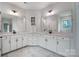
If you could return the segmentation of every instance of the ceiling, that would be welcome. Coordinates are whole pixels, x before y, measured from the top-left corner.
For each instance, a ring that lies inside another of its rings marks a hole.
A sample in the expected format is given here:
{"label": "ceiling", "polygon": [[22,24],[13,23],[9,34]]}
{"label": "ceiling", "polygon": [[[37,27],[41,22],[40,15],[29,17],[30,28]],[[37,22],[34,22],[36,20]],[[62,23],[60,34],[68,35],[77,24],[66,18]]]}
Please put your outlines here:
{"label": "ceiling", "polygon": [[51,4],[54,4],[56,2],[24,2],[26,3],[22,2],[9,2],[9,3],[17,6],[18,7],[25,9],[38,10],[40,10],[46,7]]}

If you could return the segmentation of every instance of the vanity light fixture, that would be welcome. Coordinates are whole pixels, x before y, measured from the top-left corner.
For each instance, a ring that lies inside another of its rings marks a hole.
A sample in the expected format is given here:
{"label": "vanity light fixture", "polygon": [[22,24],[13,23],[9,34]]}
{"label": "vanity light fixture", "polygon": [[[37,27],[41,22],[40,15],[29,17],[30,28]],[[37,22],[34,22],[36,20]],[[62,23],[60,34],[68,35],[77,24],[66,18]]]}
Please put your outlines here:
{"label": "vanity light fixture", "polygon": [[47,14],[46,15],[46,16],[50,16],[55,14],[55,11],[49,10]]}
{"label": "vanity light fixture", "polygon": [[29,2],[24,2],[24,4],[27,4]]}
{"label": "vanity light fixture", "polygon": [[11,15],[19,16],[19,14],[16,10],[12,9],[14,10],[10,10],[9,13]]}
{"label": "vanity light fixture", "polygon": [[16,11],[14,10],[11,11],[14,13],[16,13]]}
{"label": "vanity light fixture", "polygon": [[50,13],[53,11],[51,10],[47,11]]}

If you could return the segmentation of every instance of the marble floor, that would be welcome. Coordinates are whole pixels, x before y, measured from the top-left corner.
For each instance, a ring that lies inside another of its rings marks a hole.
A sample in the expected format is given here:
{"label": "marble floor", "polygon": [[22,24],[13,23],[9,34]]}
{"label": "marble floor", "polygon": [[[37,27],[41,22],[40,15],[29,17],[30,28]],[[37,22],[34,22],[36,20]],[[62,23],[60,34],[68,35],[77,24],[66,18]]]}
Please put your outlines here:
{"label": "marble floor", "polygon": [[21,49],[20,49],[16,51],[9,53],[3,56],[4,57],[61,57],[61,56],[51,52],[47,50],[40,47],[26,47]]}

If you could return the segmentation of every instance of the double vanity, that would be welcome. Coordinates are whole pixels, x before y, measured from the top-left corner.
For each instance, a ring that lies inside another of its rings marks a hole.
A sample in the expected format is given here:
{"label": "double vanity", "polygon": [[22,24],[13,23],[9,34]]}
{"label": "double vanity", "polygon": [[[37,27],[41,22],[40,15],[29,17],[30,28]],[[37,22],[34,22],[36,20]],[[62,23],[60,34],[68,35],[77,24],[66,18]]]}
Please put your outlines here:
{"label": "double vanity", "polygon": [[71,56],[76,52],[72,53],[71,50],[75,50],[71,48],[71,42],[72,38],[71,37],[67,37],[55,35],[50,34],[36,33],[21,33],[19,34],[3,34],[1,39],[0,40],[2,40],[1,47],[1,51],[2,49],[1,54],[4,55],[5,54],[16,50],[27,46],[38,46],[46,49],[52,52],[54,52],[63,56]]}

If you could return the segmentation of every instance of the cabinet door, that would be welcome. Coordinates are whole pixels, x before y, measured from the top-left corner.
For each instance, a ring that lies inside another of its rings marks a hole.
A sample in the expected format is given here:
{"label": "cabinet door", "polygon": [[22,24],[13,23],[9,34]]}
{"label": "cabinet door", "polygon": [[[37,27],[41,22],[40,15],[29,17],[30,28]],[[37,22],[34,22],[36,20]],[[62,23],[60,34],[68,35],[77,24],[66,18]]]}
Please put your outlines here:
{"label": "cabinet door", "polygon": [[63,46],[64,42],[64,39],[63,41],[61,37],[57,37],[57,53],[62,54],[63,56],[64,52],[65,54]]}
{"label": "cabinet door", "polygon": [[28,39],[28,38],[29,37],[25,36],[21,39],[23,39],[23,47],[28,45],[29,44]]}
{"label": "cabinet door", "polygon": [[39,46],[40,45],[42,47],[46,48],[46,38],[44,36],[40,36]]}
{"label": "cabinet door", "polygon": [[21,48],[22,46],[22,37],[21,36],[17,36],[16,40],[17,48]]}
{"label": "cabinet door", "polygon": [[11,36],[11,50],[15,50],[16,48],[16,36]]}
{"label": "cabinet door", "polygon": [[10,37],[8,36],[3,36],[2,43],[2,53],[5,53],[10,51]]}
{"label": "cabinet door", "polygon": [[47,49],[51,50],[52,51],[56,52],[56,47],[57,45],[55,37],[49,37],[47,43]]}
{"label": "cabinet door", "polygon": [[27,34],[28,44],[29,45],[33,45],[33,41],[32,38],[33,36],[29,34],[28,36]]}
{"label": "cabinet door", "polygon": [[68,55],[69,47],[69,40],[64,38],[60,38],[58,39],[57,48],[57,52],[62,55],[67,56]]}
{"label": "cabinet door", "polygon": [[33,36],[32,39],[32,45],[38,45],[38,40],[37,42],[38,38],[39,37]]}

